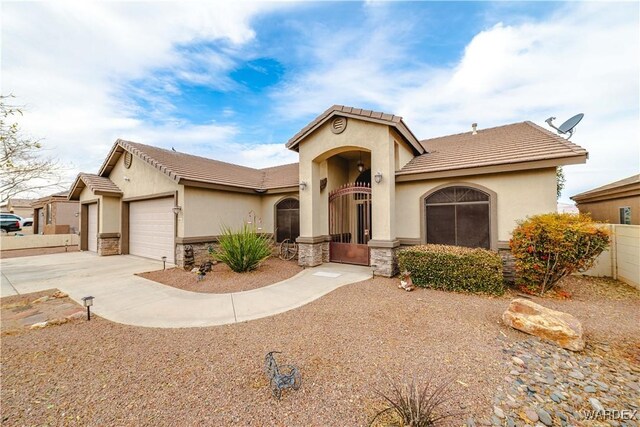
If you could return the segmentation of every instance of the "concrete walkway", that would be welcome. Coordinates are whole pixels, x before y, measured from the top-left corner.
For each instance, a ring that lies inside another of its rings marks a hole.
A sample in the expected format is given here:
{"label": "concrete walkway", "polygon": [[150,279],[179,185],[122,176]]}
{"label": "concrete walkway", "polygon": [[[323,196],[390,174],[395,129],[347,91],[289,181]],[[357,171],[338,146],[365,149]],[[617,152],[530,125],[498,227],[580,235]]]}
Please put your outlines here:
{"label": "concrete walkway", "polygon": [[133,274],[161,269],[161,262],[128,255],[122,256],[99,257],[92,253],[81,252],[6,259],[0,260],[0,268],[2,275],[0,296],[28,293],[53,288],[57,288],[69,294],[72,299],[81,304],[81,298],[88,295],[95,296],[93,312],[102,317],[115,322],[138,326],[172,328],[224,325],[261,318],[284,312],[304,305],[344,285],[369,279],[372,275],[370,268],[340,264],[324,264],[318,267],[306,269],[290,279],[265,287],[243,292],[224,294],[210,294],[185,291],[139,277]]}

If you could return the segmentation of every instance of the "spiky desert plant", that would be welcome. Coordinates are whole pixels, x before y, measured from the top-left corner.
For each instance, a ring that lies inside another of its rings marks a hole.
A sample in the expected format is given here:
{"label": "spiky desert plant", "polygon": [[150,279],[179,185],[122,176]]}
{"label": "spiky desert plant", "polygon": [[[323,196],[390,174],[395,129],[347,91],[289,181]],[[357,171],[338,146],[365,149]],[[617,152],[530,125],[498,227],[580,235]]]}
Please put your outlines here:
{"label": "spiky desert plant", "polygon": [[436,427],[442,425],[445,420],[457,415],[445,408],[445,404],[452,399],[452,395],[450,386],[451,382],[443,379],[436,380],[432,378],[419,381],[413,376],[409,381],[405,380],[400,381],[389,379],[389,390],[385,392],[377,390],[377,394],[385,401],[385,408],[378,412],[372,420],[370,426],[383,414],[392,413],[401,420],[403,426],[412,427]]}
{"label": "spiky desert plant", "polygon": [[219,238],[219,249],[213,254],[213,258],[228,265],[234,272],[247,272],[255,269],[265,260],[271,255],[271,238],[267,235],[258,234],[254,228],[247,224],[243,224],[238,230],[233,230],[227,226],[221,227],[223,233]]}

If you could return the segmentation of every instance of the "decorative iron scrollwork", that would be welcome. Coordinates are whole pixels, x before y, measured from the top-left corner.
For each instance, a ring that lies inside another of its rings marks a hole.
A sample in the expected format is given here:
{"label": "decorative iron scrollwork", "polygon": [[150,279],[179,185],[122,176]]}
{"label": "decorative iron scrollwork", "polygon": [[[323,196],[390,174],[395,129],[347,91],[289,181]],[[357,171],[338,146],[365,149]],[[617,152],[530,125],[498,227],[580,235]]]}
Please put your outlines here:
{"label": "decorative iron scrollwork", "polygon": [[271,390],[273,396],[279,400],[281,398],[282,390],[285,389],[290,388],[297,391],[301,385],[301,376],[297,367],[290,365],[284,365],[279,367],[273,355],[282,353],[278,351],[271,351],[265,355],[265,373],[269,382]]}

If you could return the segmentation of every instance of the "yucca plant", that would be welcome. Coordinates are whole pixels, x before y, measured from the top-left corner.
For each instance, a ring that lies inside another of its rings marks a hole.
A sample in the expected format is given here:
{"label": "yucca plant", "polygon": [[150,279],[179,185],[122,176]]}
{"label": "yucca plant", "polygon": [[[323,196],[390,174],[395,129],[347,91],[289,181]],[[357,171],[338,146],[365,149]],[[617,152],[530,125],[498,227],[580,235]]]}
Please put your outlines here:
{"label": "yucca plant", "polygon": [[409,381],[395,381],[389,380],[390,387],[388,393],[377,390],[377,394],[385,401],[385,408],[377,413],[371,422],[370,427],[382,414],[391,414],[398,418],[402,426],[411,427],[436,427],[442,425],[445,419],[458,415],[445,409],[445,403],[451,400],[450,381],[435,382],[431,379],[420,382],[414,377]]}
{"label": "yucca plant", "polygon": [[219,248],[213,255],[214,259],[224,263],[230,267],[234,272],[247,272],[255,269],[265,260],[271,255],[271,238],[267,235],[259,235],[254,228],[247,224],[243,224],[243,226],[237,230],[233,230],[227,226],[221,226],[222,234],[219,238]]}

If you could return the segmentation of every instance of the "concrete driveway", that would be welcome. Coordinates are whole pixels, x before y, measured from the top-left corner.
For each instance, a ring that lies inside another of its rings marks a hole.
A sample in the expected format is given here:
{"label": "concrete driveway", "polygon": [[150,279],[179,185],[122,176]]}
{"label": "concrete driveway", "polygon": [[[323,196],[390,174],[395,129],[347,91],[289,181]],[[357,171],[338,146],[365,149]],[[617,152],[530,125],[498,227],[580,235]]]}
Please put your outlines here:
{"label": "concrete driveway", "polygon": [[100,257],[92,253],[81,252],[6,259],[0,260],[1,280],[0,296],[28,293],[53,288],[57,288],[69,294],[72,299],[81,304],[81,298],[88,295],[96,297],[91,311],[102,317],[115,322],[138,326],[170,328],[209,326],[229,324],[256,319],[284,312],[304,305],[344,285],[365,280],[372,277],[371,268],[338,264],[324,264],[318,267],[306,269],[290,279],[265,287],[243,292],[224,294],[210,294],[185,291],[139,277],[133,274],[161,269],[162,262],[128,255],[120,256]]}

